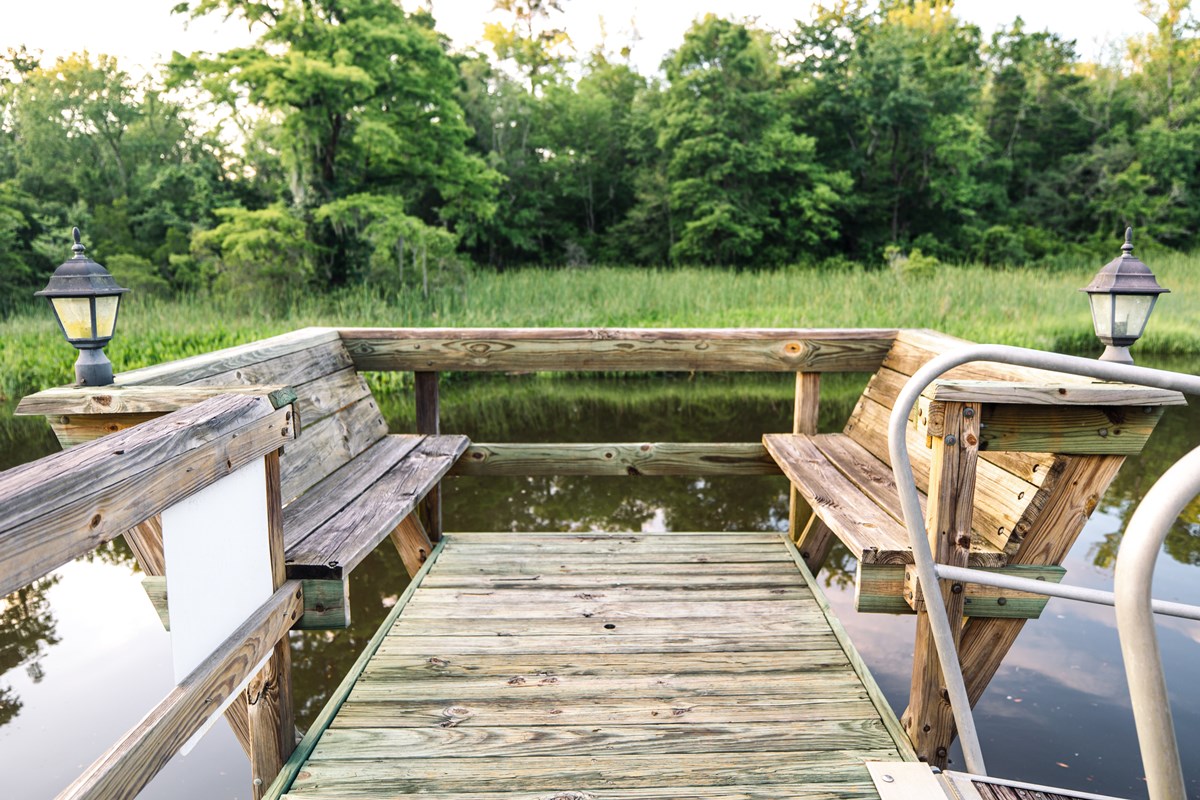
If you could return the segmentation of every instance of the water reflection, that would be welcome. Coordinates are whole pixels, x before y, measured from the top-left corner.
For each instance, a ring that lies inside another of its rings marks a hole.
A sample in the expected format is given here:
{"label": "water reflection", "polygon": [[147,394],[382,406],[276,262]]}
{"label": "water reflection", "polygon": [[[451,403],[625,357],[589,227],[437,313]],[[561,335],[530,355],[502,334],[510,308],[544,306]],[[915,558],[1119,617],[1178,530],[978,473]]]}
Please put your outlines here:
{"label": "water reflection", "polygon": [[[3,598],[0,610],[0,676],[22,667],[34,683],[40,682],[44,676],[41,660],[48,647],[58,644],[57,623],[47,598],[47,591],[59,582],[59,576],[53,575],[42,579]],[[16,717],[24,705],[11,686],[0,686],[0,725],[6,724]]]}

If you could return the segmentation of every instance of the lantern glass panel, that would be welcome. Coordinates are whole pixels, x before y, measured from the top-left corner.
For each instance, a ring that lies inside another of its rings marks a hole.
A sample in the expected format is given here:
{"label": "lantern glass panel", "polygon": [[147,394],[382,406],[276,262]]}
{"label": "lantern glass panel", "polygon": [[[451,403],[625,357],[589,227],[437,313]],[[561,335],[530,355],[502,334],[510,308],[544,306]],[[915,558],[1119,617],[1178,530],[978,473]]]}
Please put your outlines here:
{"label": "lantern glass panel", "polygon": [[1089,298],[1093,319],[1094,328],[1097,335],[1102,341],[1111,338],[1113,325],[1113,296],[1107,293],[1090,293]]}
{"label": "lantern glass panel", "polygon": [[1141,337],[1156,299],[1156,295],[1118,295],[1113,295],[1113,316],[1112,337],[1119,339],[1136,339]]}
{"label": "lantern glass panel", "polygon": [[95,298],[96,308],[96,338],[109,339],[114,335],[120,296],[115,294],[108,296],[99,296]]}
{"label": "lantern glass panel", "polygon": [[68,340],[71,341],[93,339],[91,306],[91,297],[52,297],[51,302]]}

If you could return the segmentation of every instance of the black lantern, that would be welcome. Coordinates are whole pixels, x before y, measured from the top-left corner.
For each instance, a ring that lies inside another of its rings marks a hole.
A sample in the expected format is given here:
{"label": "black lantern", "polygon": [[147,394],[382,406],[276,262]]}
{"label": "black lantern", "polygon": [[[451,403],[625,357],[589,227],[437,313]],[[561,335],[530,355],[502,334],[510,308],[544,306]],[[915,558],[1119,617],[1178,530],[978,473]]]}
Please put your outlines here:
{"label": "black lantern", "polygon": [[1150,269],[1132,254],[1132,228],[1127,228],[1121,255],[1102,268],[1089,285],[1080,291],[1088,292],[1096,335],[1107,347],[1100,360],[1132,364],[1129,348],[1143,333],[1158,296],[1169,291],[1159,285]]}
{"label": "black lantern", "polygon": [[88,387],[113,384],[112,364],[102,350],[114,335],[121,295],[129,290],[121,287],[102,266],[86,256],[78,228],[73,228],[73,256],[56,269],[45,289],[35,294],[48,298],[65,338],[80,351],[75,367],[77,382]]}

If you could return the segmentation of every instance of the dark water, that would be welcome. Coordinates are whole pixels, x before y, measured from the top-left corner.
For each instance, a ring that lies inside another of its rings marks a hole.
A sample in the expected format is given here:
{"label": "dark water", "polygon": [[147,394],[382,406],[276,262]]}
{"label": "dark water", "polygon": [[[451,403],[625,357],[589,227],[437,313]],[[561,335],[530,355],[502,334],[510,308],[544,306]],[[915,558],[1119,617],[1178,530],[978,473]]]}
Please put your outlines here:
{"label": "dark water", "polygon": [[[8,598],[0,613],[0,760],[5,798],[52,797],[171,689],[169,640],[141,589],[133,559],[119,541]],[[1120,796],[1146,796],[1111,609],[1051,600],[1041,620],[1029,623],[976,711],[989,770],[996,775]],[[499,378],[452,383],[443,389],[444,428],[483,441],[755,441],[763,431],[790,430],[792,384],[788,378],[720,377],[614,381]],[[454,479],[446,487],[445,512],[447,530],[783,530],[787,523],[787,488],[782,478],[570,478]],[[407,583],[399,558],[387,541],[352,575],[353,628],[292,636],[300,724],[313,719]],[[1144,456],[1127,464],[1066,561],[1069,582],[1108,588],[1121,530],[1137,501],[1164,469],[1200,440],[1199,408],[1169,409]],[[836,550],[821,582],[853,639],[897,711],[906,704],[911,665],[912,618],[853,612],[853,559]],[[248,798],[246,758],[225,726],[219,723],[189,756],[176,758],[143,795],[154,798]],[[1192,677],[1200,660],[1200,623],[1163,619],[1158,626],[1191,796],[1200,797],[1200,694]],[[1155,596],[1166,599],[1200,603],[1200,507],[1197,501],[1172,531],[1156,576]],[[58,447],[41,420],[14,420],[0,408],[0,469],[55,451]],[[859,378],[832,378],[823,385],[822,428],[838,431],[862,385]],[[410,428],[412,415],[407,397],[380,397],[395,432]],[[1162,364],[1195,372],[1200,364]]]}

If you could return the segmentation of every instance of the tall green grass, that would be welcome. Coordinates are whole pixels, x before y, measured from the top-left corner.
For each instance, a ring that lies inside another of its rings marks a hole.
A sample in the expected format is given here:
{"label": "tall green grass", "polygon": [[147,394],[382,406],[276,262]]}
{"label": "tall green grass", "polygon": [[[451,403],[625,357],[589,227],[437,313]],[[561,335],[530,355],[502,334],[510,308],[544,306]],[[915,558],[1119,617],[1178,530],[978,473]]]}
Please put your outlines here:
{"label": "tall green grass", "polygon": [[[273,297],[186,298],[172,301],[130,297],[122,311],[118,334],[107,351],[119,371],[208,351],[310,325],[349,326],[428,326],[929,327],[974,340],[1080,352],[1097,351],[1086,300],[1078,290],[1093,274],[946,265],[929,277],[905,277],[890,271],[789,269],[739,272],[711,269],[599,268],[468,273],[461,285],[439,289],[426,298],[415,292],[390,301],[361,289],[282,302]],[[74,351],[62,340],[48,308],[34,308],[0,323],[0,393],[13,397],[71,380]],[[1147,335],[1134,352],[1200,353],[1200,256],[1169,255],[1157,257],[1152,265],[1162,284],[1174,290],[1160,301]]]}

